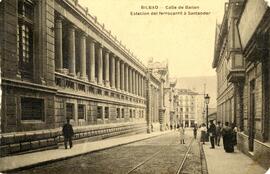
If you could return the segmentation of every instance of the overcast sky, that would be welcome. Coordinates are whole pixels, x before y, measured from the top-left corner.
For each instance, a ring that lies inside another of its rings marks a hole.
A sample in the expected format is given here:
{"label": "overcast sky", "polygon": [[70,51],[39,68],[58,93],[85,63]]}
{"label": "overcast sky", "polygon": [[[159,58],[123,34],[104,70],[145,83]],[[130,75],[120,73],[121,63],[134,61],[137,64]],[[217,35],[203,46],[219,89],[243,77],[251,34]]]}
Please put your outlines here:
{"label": "overcast sky", "polygon": [[[105,24],[105,28],[112,31],[113,34],[120,40],[146,65],[147,61],[151,58],[158,61],[169,61],[169,69],[171,77],[202,76],[215,75],[215,70],[213,70],[211,66],[213,58],[215,29],[216,21],[222,21],[224,10],[224,4],[226,0],[79,0],[79,4],[85,7],[88,7],[90,15],[97,16],[98,21]],[[183,6],[187,5],[192,6],[199,6],[199,9],[190,11],[205,11],[211,13],[208,15],[198,15],[186,16],[182,15],[170,16],[134,16],[130,15],[130,12],[150,12],[154,11],[171,12],[176,12],[182,10],[166,10],[165,7],[170,5],[177,6]],[[141,9],[142,4],[143,6],[152,5],[157,5],[159,9],[157,10],[151,10]]]}

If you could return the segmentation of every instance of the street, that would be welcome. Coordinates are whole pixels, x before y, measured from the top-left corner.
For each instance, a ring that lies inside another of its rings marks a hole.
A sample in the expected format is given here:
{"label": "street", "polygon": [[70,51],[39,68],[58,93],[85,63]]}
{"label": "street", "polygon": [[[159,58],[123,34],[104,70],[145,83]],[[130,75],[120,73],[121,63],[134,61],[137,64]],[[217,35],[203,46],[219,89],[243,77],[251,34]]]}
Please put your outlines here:
{"label": "street", "polygon": [[[186,136],[186,140],[185,144],[180,144],[179,139],[179,132],[175,131],[161,136],[125,145],[80,156],[61,161],[56,162],[21,171],[17,173],[37,173],[42,174],[48,173],[52,174],[57,173],[93,173],[97,174],[117,173],[166,173],[170,174],[177,173],[201,173],[201,168],[200,149],[197,141],[194,141],[190,136]],[[185,162],[183,163],[184,158],[185,158]]]}

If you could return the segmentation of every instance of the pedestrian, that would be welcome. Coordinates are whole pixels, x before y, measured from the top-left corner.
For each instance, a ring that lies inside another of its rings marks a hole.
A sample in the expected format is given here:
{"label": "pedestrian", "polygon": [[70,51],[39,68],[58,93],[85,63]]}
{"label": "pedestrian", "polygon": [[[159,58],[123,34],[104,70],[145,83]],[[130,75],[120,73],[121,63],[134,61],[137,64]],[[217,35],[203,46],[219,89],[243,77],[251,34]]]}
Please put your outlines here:
{"label": "pedestrian", "polygon": [[235,123],[232,123],[232,127],[231,125],[232,129],[232,135],[233,133],[232,138],[232,142],[234,146],[237,145],[237,128]]}
{"label": "pedestrian", "polygon": [[210,120],[210,126],[208,130],[207,130],[209,134],[210,138],[211,147],[209,148],[214,149],[215,147],[215,141],[216,131],[216,127],[214,123],[213,124],[213,120]]}
{"label": "pedestrian", "polygon": [[185,138],[185,130],[182,124],[180,128],[179,127],[180,139],[180,144],[185,144],[184,140]]}
{"label": "pedestrian", "polygon": [[201,141],[204,145],[205,144],[206,136],[206,131],[207,131],[205,123],[202,123],[200,130],[201,134]]}
{"label": "pedestrian", "polygon": [[221,146],[220,145],[221,131],[222,129],[220,121],[218,121],[216,127],[216,141],[215,141],[217,146]]}
{"label": "pedestrian", "polygon": [[68,123],[64,124],[62,131],[64,137],[64,141],[65,149],[67,149],[67,142],[69,142],[69,147],[72,148],[72,138],[74,134],[73,128],[71,124],[70,125],[70,120],[71,119],[67,118],[67,122]]}
{"label": "pedestrian", "polygon": [[233,131],[231,127],[230,127],[228,122],[225,122],[225,126],[222,129],[223,143],[225,152],[229,153],[234,152],[233,137]]}
{"label": "pedestrian", "polygon": [[197,125],[196,123],[193,128],[193,132],[194,138],[195,140],[197,136],[197,128],[198,130]]}

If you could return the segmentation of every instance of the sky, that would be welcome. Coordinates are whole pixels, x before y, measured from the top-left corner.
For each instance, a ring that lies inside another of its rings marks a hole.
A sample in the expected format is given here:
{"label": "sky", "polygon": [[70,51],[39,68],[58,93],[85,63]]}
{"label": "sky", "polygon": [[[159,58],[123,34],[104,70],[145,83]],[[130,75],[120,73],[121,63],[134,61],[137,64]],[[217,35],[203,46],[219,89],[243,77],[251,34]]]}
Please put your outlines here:
{"label": "sky", "polygon": [[[215,27],[217,22],[221,23],[224,12],[224,4],[226,0],[79,0],[79,4],[84,7],[88,7],[89,12],[92,16],[96,16],[99,23],[104,23],[106,29],[109,30],[129,49],[146,65],[149,59],[153,58],[156,61],[168,61],[170,77],[208,76],[216,75],[215,71],[212,67],[212,63],[214,51],[214,47]],[[131,12],[160,12],[208,12],[208,15],[130,15]],[[184,6],[184,9],[166,9],[166,6]],[[141,6],[150,6],[157,6],[159,9],[142,9]],[[185,9],[185,5],[197,7],[195,9]]]}

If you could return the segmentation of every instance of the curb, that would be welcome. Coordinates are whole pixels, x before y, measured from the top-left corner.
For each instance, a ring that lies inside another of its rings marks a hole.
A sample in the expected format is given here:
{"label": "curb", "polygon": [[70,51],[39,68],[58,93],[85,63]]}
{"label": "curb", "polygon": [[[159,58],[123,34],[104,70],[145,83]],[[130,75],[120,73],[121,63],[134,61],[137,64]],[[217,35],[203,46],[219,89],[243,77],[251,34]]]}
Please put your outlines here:
{"label": "curb", "polygon": [[204,174],[208,174],[208,170],[207,163],[204,150],[203,145],[199,142],[200,151],[201,161],[201,173]]}
{"label": "curb", "polygon": [[161,134],[155,135],[154,135],[150,137],[146,137],[144,138],[132,141],[121,144],[113,145],[109,147],[100,148],[100,149],[93,150],[86,152],[70,156],[63,157],[55,159],[51,159],[46,161],[38,162],[34,164],[31,164],[16,168],[12,169],[4,170],[0,172],[3,172],[7,173],[12,172],[17,172],[22,170],[26,170],[32,168],[42,165],[44,165],[59,161],[65,160],[76,157],[84,155],[91,153],[98,152],[104,150],[110,149],[112,148],[121,146],[137,142],[160,136],[170,133],[172,133],[169,131]]}

